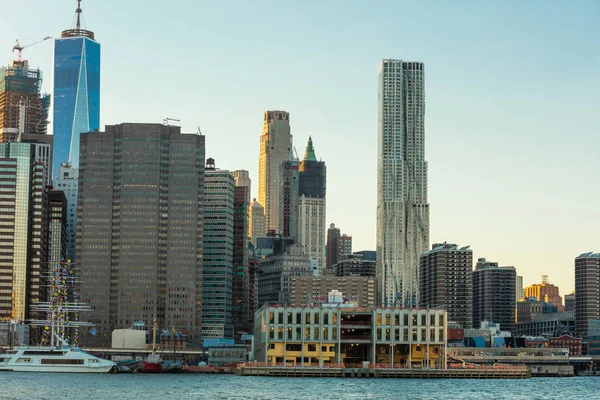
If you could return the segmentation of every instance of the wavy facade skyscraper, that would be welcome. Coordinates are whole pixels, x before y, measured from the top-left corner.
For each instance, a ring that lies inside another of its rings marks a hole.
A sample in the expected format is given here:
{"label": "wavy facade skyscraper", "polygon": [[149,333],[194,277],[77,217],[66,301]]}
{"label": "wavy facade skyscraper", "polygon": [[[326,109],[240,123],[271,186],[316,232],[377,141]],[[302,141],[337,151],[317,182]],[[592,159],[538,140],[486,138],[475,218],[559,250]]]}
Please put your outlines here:
{"label": "wavy facade skyscraper", "polygon": [[429,205],[427,201],[427,163],[425,159],[425,141],[424,122],[425,110],[424,65],[419,62],[405,62],[401,60],[383,59],[379,66],[378,89],[378,180],[377,215],[377,256],[378,300],[381,305],[397,305],[416,307],[419,302],[419,256],[429,248]]}
{"label": "wavy facade skyscraper", "polygon": [[81,133],[94,131],[100,128],[100,45],[96,40],[93,32],[81,28],[80,17],[82,11],[79,5],[76,11],[77,18],[76,27],[62,32],[61,38],[55,40],[54,57],[53,116],[54,151],[53,162],[53,178],[57,178],[58,170],[62,162],[69,162],[73,168],[79,168],[79,145]]}

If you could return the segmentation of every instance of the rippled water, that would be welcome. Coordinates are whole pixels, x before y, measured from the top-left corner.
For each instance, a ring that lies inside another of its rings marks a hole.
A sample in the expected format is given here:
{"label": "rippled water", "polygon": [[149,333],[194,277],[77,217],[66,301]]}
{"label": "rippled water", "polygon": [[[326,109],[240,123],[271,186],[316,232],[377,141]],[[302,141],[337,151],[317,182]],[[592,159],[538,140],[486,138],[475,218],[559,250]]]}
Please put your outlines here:
{"label": "rippled water", "polygon": [[188,374],[180,375],[109,374],[105,375],[20,373],[0,372],[0,399],[146,399],[437,399],[600,399],[600,377],[562,378],[535,378],[527,380],[447,380],[320,378],[282,378],[242,377],[226,375],[202,375]]}

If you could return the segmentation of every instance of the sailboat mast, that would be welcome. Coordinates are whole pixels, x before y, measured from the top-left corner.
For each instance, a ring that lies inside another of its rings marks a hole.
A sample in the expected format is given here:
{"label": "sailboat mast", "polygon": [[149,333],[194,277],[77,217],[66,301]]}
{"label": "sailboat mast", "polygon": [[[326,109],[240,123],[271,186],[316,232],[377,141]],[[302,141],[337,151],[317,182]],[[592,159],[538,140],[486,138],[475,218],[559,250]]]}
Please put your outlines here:
{"label": "sailboat mast", "polygon": [[152,354],[154,357],[156,350],[156,342],[157,324],[156,319],[154,319],[153,322],[153,341]]}
{"label": "sailboat mast", "polygon": [[173,324],[172,328],[173,350],[173,366],[175,366],[176,360],[176,341],[175,343],[176,337],[176,331],[174,325]]}

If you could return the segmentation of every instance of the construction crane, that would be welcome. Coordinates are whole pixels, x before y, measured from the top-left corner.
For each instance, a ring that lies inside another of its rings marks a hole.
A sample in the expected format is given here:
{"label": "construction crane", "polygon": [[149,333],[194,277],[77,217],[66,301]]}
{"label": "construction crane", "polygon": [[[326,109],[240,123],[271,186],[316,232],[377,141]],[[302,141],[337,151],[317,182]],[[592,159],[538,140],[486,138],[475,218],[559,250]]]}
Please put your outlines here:
{"label": "construction crane", "polygon": [[52,38],[49,36],[47,36],[42,39],[33,43],[23,46],[21,46],[18,39],[16,39],[16,45],[12,48],[13,53],[16,49],[18,52],[18,61],[21,62],[22,60],[22,50],[24,50],[24,49],[32,46],[45,41]]}

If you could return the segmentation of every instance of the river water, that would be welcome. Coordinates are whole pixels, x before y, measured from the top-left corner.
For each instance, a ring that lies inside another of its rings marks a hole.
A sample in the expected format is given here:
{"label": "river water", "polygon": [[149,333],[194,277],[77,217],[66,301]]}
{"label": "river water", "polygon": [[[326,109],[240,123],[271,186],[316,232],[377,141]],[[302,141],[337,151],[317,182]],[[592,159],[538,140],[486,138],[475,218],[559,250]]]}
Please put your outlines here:
{"label": "river water", "polygon": [[156,375],[146,374],[56,374],[0,372],[0,399],[46,399],[50,400],[97,399],[242,399],[524,399],[600,399],[600,377],[550,378],[536,378],[521,380],[377,379],[343,378],[287,378],[241,377],[233,375],[167,374]]}

